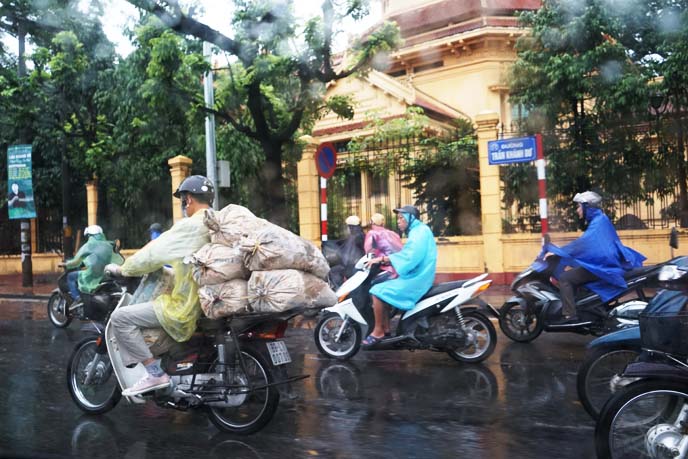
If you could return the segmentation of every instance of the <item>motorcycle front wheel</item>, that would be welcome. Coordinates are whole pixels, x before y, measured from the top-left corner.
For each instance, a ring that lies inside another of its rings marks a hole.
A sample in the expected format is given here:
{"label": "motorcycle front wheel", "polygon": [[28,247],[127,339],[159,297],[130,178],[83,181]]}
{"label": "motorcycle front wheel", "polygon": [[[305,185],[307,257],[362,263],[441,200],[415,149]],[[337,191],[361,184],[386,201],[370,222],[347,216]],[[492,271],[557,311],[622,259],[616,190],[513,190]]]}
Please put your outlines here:
{"label": "motorcycle front wheel", "polygon": [[588,353],[577,374],[577,390],[580,401],[586,411],[596,421],[605,402],[614,394],[611,384],[614,377],[621,374],[627,365],[636,360],[640,352],[636,350],[627,348],[595,348]]}
{"label": "motorcycle front wheel", "polygon": [[87,337],[77,344],[69,360],[67,368],[67,383],[69,392],[73,400],[81,410],[89,414],[100,414],[111,410],[121,400],[121,390],[107,353],[101,354],[97,352],[98,345],[97,341],[98,337]]}
{"label": "motorcycle front wheel", "polygon": [[[228,389],[223,401],[212,404],[208,407],[208,417],[217,428],[225,432],[243,435],[252,434],[262,429],[273,417],[279,404],[280,396],[278,388],[272,385],[274,381],[270,368],[263,357],[257,352],[251,349],[243,349],[244,368],[240,365],[238,352],[233,362],[226,365],[224,370],[217,368],[224,373],[227,383],[223,387]],[[208,389],[218,389],[212,386]]]}
{"label": "motorcycle front wheel", "polygon": [[500,310],[499,324],[502,331],[507,337],[517,342],[527,343],[538,337],[542,331],[543,327],[541,322],[536,314],[527,312],[519,303],[508,302],[504,304]]}
{"label": "motorcycle front wheel", "polygon": [[627,458],[640,459],[644,458],[675,457],[680,456],[676,446],[683,437],[682,433],[685,415],[681,415],[684,405],[688,404],[688,392],[685,383],[663,380],[641,380],[631,384],[615,395],[606,403],[601,412],[595,429],[595,445],[598,458],[609,458],[618,459]]}
{"label": "motorcycle front wheel", "polygon": [[47,304],[47,313],[50,321],[56,328],[65,328],[70,325],[73,318],[69,313],[66,299],[60,292],[56,291],[51,294]]}
{"label": "motorcycle front wheel", "polygon": [[328,313],[323,316],[314,329],[314,335],[316,346],[321,354],[327,357],[342,360],[347,360],[356,354],[360,347],[362,339],[362,332],[358,324],[349,319],[342,319],[337,313]]}
{"label": "motorcycle front wheel", "polygon": [[487,317],[480,313],[476,312],[463,313],[465,324],[465,328],[473,337],[473,342],[467,347],[447,350],[448,355],[459,362],[474,363],[480,362],[488,358],[493,352],[495,348],[497,339],[495,328]]}

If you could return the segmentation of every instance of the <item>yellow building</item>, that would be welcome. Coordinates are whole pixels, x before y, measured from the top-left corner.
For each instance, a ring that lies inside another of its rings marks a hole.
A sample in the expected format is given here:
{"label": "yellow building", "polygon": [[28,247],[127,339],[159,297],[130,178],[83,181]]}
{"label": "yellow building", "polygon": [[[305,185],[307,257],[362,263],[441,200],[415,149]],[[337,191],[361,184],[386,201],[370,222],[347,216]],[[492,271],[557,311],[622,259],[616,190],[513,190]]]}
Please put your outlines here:
{"label": "yellow building", "polygon": [[[505,282],[528,265],[539,251],[541,237],[536,234],[502,234],[502,202],[499,167],[487,165],[487,141],[496,139],[499,133],[512,131],[512,113],[518,113],[517,107],[510,107],[506,78],[510,67],[516,58],[515,41],[529,31],[518,26],[518,11],[539,9],[541,0],[383,0],[383,19],[393,21],[399,25],[404,42],[401,48],[391,55],[385,73],[373,71],[366,77],[350,78],[328,87],[328,95],[354,95],[357,112],[352,120],[342,120],[331,114],[315,124],[310,144],[299,165],[299,199],[301,235],[315,241],[320,240],[320,205],[319,182],[313,156],[316,146],[323,142],[343,145],[353,138],[369,135],[367,119],[372,111],[383,120],[401,117],[408,107],[422,107],[439,129],[454,118],[465,118],[477,127],[479,147],[482,235],[442,238],[439,242],[438,277],[442,280],[487,271],[498,282]],[[648,255],[650,263],[662,261],[670,256],[667,230],[621,231],[624,243]],[[372,190],[376,184],[363,173],[355,185],[360,191],[350,198],[350,208],[365,221],[380,207]],[[392,175],[386,187],[393,207],[414,202],[411,192]],[[557,243],[578,237],[576,233],[554,235]]]}

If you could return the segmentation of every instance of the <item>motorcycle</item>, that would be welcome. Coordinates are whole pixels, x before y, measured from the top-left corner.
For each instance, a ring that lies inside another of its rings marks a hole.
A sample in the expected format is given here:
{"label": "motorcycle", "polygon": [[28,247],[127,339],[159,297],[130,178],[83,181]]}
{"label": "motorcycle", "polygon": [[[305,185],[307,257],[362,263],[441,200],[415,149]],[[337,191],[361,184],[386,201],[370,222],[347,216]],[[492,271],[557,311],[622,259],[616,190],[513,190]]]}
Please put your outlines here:
{"label": "motorcycle", "polygon": [[685,290],[688,285],[688,267],[666,266],[659,275],[660,281],[675,284],[684,291],[666,291],[657,295],[659,301],[662,297],[667,308],[660,311],[643,312],[640,317],[640,329],[641,345],[643,352],[637,361],[628,365],[615,383],[616,394],[602,407],[595,431],[595,447],[599,458],[631,457],[636,458],[686,458],[688,454],[688,367],[685,360],[688,355],[688,313],[686,309],[688,298]]}
{"label": "motorcycle", "polygon": [[[283,338],[288,325],[288,320],[305,311],[299,308],[280,313],[254,313],[214,320],[205,318],[198,319],[196,332],[189,341],[182,343],[174,342],[159,355],[163,369],[170,375],[172,384],[167,388],[136,396],[126,397],[130,403],[139,404],[151,400],[161,407],[183,410],[204,408],[213,424],[222,431],[238,434],[251,434],[263,428],[275,414],[280,398],[278,387],[308,377],[304,375],[289,377],[284,367],[292,360]],[[69,359],[67,370],[67,384],[71,397],[80,409],[91,414],[101,414],[113,409],[122,398],[122,391],[130,387],[147,374],[141,362],[131,369],[124,366],[109,318],[113,311],[109,311],[105,320],[106,326],[97,335],[88,337],[77,344]],[[124,287],[116,308],[151,300],[161,284],[170,283],[171,269],[165,268],[145,277],[133,295]]]}
{"label": "motorcycle", "polygon": [[[366,350],[415,350],[419,349],[445,352],[457,361],[474,363],[483,361],[491,355],[496,345],[496,331],[487,315],[499,316],[492,306],[480,299],[479,295],[489,287],[492,281],[486,279],[487,273],[472,279],[442,283],[434,286],[421,298],[413,309],[404,312],[398,322],[395,335],[384,338]],[[356,272],[335,292],[340,301],[337,305],[324,309],[314,331],[316,346],[321,354],[327,357],[342,360],[350,359],[360,350],[362,337],[374,328],[374,317],[369,290],[380,271],[379,264],[368,268],[365,263],[372,257],[368,253],[355,264]],[[395,308],[391,308],[394,315],[399,311]]]}
{"label": "motorcycle", "polygon": [[[552,332],[569,332],[599,336],[624,328],[637,322],[638,313],[647,305],[648,297],[643,289],[656,287],[656,277],[662,266],[671,262],[637,268],[623,274],[628,287],[618,295],[606,302],[593,292],[579,287],[576,297],[576,307],[580,321],[573,324],[558,324],[562,317],[562,303],[558,287],[553,283],[552,278],[558,267],[561,257],[551,256],[546,259],[538,257],[532,265],[517,276],[511,284],[511,289],[515,294],[506,301],[499,311],[499,325],[504,334],[512,340],[525,343],[536,339],[543,331]],[[629,294],[636,298],[627,299]]]}
{"label": "motorcycle", "polygon": [[[58,287],[51,292],[47,305],[48,318],[53,325],[58,328],[67,328],[75,318],[85,321],[91,320],[102,321],[108,311],[112,310],[120,299],[121,287],[114,279],[103,279],[94,292],[89,294],[81,292],[81,297],[77,301],[71,296],[67,278],[70,272],[74,271],[65,268],[64,272],[57,280]],[[114,251],[119,254],[121,250],[118,239],[114,244]]]}

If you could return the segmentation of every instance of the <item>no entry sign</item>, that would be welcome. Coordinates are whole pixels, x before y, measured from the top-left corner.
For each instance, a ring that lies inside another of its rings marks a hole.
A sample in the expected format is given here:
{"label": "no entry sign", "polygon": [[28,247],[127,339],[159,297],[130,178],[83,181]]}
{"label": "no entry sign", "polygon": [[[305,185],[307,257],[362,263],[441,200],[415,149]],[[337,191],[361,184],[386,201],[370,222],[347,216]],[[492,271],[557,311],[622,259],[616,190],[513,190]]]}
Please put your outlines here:
{"label": "no entry sign", "polygon": [[319,145],[315,155],[316,167],[318,172],[321,177],[328,179],[333,176],[336,166],[337,155],[335,147],[331,142],[326,142]]}

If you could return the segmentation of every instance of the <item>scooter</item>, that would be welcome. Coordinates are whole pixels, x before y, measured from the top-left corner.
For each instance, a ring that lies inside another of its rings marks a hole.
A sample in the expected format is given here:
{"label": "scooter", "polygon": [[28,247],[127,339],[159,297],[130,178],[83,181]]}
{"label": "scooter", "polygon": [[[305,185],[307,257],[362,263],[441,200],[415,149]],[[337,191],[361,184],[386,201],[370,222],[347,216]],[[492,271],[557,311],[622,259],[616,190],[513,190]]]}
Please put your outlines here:
{"label": "scooter", "polygon": [[[172,384],[167,388],[135,396],[124,397],[130,402],[137,404],[153,401],[159,406],[183,411],[196,408],[206,409],[211,422],[222,431],[239,434],[251,434],[263,428],[275,414],[280,398],[278,387],[308,377],[304,375],[288,377],[283,367],[292,361],[283,338],[289,319],[301,313],[301,308],[280,313],[256,313],[214,320],[205,318],[199,319],[196,332],[189,341],[182,343],[173,342],[160,349],[161,365],[170,376]],[[107,316],[105,329],[77,344],[69,360],[67,368],[67,384],[71,397],[80,409],[91,414],[102,414],[114,408],[122,397],[122,391],[130,387],[147,374],[141,362],[131,369],[123,364],[115,335],[110,322],[111,311]],[[170,268],[145,276],[133,296],[124,288],[117,308],[149,300],[159,284],[169,282]]]}
{"label": "scooter", "polygon": [[[492,281],[486,279],[487,273],[472,279],[442,283],[434,286],[421,298],[413,309],[404,312],[398,322],[395,335],[384,338],[365,350],[428,350],[445,352],[457,361],[476,363],[487,359],[494,351],[497,337],[495,329],[487,315],[498,317],[498,312],[478,296],[489,287]],[[367,268],[366,263],[372,256],[368,253],[356,262],[356,272],[335,292],[341,301],[335,306],[323,310],[322,315],[314,331],[316,346],[321,354],[327,357],[342,360],[350,359],[360,350],[362,337],[374,328],[374,317],[369,290],[380,271],[379,264]],[[393,309],[395,315],[399,310]]]}
{"label": "scooter", "polygon": [[576,297],[576,307],[580,321],[573,324],[558,324],[562,317],[562,303],[559,288],[551,281],[560,261],[559,256],[551,256],[546,259],[538,257],[532,265],[516,277],[511,285],[511,289],[515,294],[506,301],[500,310],[499,326],[505,335],[516,342],[531,342],[543,332],[569,332],[599,336],[618,330],[637,323],[638,313],[643,310],[650,298],[643,289],[657,287],[657,275],[662,266],[674,262],[676,258],[661,264],[636,268],[625,273],[627,288],[615,297],[605,302],[597,294],[584,288],[579,288]]}
{"label": "scooter", "polygon": [[602,408],[595,430],[595,444],[597,455],[601,458],[622,457],[645,458],[687,458],[688,454],[688,367],[685,360],[688,355],[688,314],[685,309],[688,304],[688,267],[666,266],[659,275],[660,281],[673,283],[683,291],[665,291],[657,295],[653,303],[660,301],[667,307],[663,310],[646,311],[640,317],[640,330],[642,353],[636,362],[629,364],[615,382],[615,393]]}

